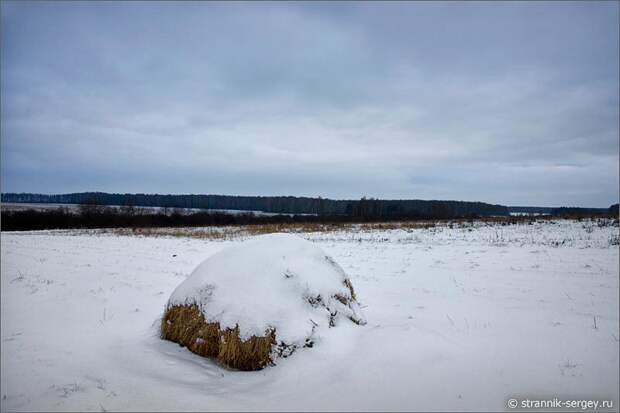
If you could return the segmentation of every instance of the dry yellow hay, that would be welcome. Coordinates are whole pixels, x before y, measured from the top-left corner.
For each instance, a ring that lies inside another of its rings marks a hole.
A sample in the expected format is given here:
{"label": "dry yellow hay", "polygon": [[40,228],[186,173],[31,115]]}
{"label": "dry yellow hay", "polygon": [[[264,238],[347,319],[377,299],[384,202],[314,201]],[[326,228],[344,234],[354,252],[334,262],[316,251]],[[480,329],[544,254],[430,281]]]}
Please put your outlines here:
{"label": "dry yellow hay", "polygon": [[275,342],[275,330],[268,331],[264,336],[253,336],[247,340],[241,340],[238,327],[221,329],[219,323],[208,323],[197,305],[174,305],[167,308],[161,322],[161,338],[178,343],[196,354],[206,357],[215,358],[225,366],[241,370],[259,370],[271,363],[271,349]]}

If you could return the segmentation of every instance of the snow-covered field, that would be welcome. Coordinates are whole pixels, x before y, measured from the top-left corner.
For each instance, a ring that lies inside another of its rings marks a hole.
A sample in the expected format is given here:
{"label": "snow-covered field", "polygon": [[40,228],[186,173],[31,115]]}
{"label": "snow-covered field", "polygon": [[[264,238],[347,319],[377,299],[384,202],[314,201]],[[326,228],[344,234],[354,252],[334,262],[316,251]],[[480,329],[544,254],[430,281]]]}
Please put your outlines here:
{"label": "snow-covered field", "polygon": [[348,323],[325,331],[313,348],[303,349],[260,372],[229,371],[174,344],[158,339],[157,324],[172,290],[202,261],[226,246],[242,242],[244,237],[216,240],[174,236],[147,237],[95,232],[1,233],[1,411],[68,410],[505,410],[508,397],[558,397],[614,401],[614,411],[618,407],[619,330],[619,228],[604,221],[550,221],[506,226],[477,223],[470,226],[372,230],[353,229],[299,234],[320,246],[342,266],[351,278],[368,323],[364,327]]}

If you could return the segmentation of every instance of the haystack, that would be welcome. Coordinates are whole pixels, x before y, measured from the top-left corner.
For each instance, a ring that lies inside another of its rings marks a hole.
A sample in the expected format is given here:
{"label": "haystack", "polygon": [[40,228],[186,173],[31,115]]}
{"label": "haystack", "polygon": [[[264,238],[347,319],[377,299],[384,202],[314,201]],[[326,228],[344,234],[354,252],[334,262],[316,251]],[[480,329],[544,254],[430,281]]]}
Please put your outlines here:
{"label": "haystack", "polygon": [[297,236],[289,234],[270,234],[256,237],[220,251],[200,264],[188,278],[175,289],[168,302],[161,323],[161,338],[181,344],[196,354],[216,359],[225,366],[242,370],[257,370],[274,363],[277,358],[288,356],[300,347],[312,347],[320,330],[337,326],[341,322],[365,323],[351,282],[339,265],[316,245]]}

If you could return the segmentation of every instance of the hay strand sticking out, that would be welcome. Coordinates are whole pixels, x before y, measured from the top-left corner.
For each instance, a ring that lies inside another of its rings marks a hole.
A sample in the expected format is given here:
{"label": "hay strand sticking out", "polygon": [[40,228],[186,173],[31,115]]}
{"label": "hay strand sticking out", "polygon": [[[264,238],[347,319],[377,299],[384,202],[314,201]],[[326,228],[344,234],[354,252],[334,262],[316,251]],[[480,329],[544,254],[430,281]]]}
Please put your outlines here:
{"label": "hay strand sticking out", "polygon": [[343,284],[347,287],[350,292],[351,296],[351,299],[354,301],[358,300],[357,299],[353,286],[350,280],[351,279],[345,278],[343,282]]}

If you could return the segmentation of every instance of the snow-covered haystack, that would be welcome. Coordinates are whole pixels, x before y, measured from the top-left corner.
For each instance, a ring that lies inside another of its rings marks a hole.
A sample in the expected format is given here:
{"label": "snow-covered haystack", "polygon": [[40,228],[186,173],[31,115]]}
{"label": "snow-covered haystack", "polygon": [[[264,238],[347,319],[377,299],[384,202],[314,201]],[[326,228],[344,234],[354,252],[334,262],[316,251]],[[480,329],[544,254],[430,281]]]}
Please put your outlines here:
{"label": "snow-covered haystack", "polygon": [[312,347],[317,330],[336,326],[342,321],[365,324],[351,283],[340,266],[313,243],[291,234],[271,234],[256,237],[235,246],[222,250],[201,263],[186,280],[177,287],[170,297],[161,324],[161,338],[179,343],[198,355],[215,358],[226,366],[243,370],[263,369],[278,357],[286,357],[299,347]]}

